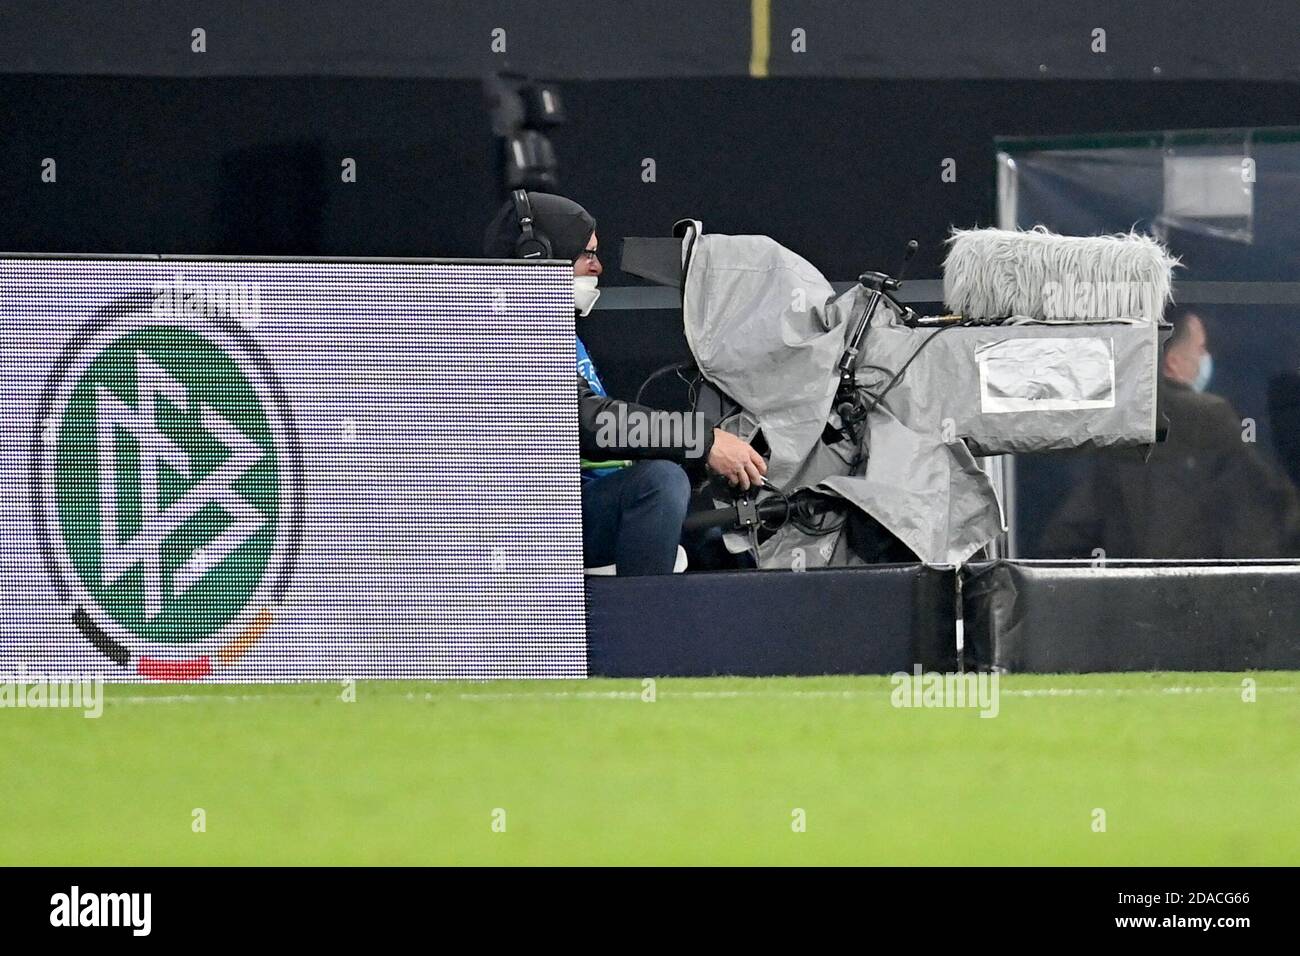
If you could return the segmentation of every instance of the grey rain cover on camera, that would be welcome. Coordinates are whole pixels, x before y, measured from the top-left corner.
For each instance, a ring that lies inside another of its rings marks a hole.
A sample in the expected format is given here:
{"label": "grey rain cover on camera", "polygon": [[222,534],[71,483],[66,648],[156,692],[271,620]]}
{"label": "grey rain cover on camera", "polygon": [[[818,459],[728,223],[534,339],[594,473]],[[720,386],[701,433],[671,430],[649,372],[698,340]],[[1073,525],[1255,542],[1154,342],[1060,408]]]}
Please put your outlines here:
{"label": "grey rain cover on camera", "polygon": [[[832,406],[838,379],[837,366],[853,316],[865,305],[865,291],[859,286],[837,297],[830,283],[809,262],[765,236],[705,235],[699,222],[688,221],[683,241],[683,316],[687,341],[703,374],[745,410],[724,426],[749,439],[760,427],[771,451],[768,479],[790,492],[809,487],[847,499],[898,537],[926,564],[962,564],[1003,529],[1001,509],[992,485],[960,438],[938,428],[937,398],[896,388],[887,408],[878,405],[869,415],[862,443],[866,466],[851,467],[859,451],[845,441],[829,446],[820,440],[827,424],[840,424]],[[842,541],[811,536],[788,524],[759,547],[761,567],[807,567],[852,561]],[[877,347],[875,327],[868,333],[862,361],[898,369],[929,331],[897,328],[909,334]],[[882,306],[872,325],[897,325],[895,313]]]}

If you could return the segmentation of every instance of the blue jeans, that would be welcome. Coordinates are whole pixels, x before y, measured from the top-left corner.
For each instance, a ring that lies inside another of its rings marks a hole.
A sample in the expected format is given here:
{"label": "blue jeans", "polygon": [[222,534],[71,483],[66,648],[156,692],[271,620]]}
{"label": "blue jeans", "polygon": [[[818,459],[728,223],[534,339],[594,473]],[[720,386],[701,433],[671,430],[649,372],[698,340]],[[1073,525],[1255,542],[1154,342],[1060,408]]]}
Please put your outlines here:
{"label": "blue jeans", "polygon": [[616,564],[619,576],[672,573],[690,497],[690,481],[677,463],[665,460],[640,461],[609,475],[582,482],[584,562],[588,567]]}

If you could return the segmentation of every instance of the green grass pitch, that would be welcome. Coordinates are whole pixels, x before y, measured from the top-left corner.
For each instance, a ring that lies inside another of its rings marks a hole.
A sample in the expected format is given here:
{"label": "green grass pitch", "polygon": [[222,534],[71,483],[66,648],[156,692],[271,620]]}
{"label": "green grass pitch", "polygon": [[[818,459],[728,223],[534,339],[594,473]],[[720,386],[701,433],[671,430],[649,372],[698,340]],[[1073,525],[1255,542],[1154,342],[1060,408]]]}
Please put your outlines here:
{"label": "green grass pitch", "polygon": [[[0,710],[0,862],[7,864],[1023,864],[1295,864],[1300,857],[1300,681],[1296,673],[1004,676],[998,717],[982,719],[975,710],[894,708],[889,678],[660,679],[651,703],[636,680],[466,683],[368,682],[357,685],[355,703],[342,702],[339,685],[219,686],[110,686],[100,720],[66,710]],[[1246,675],[1258,682],[1255,702],[1241,699]],[[206,832],[193,832],[194,809],[205,813]],[[1094,831],[1097,809],[1105,812],[1105,832]]]}

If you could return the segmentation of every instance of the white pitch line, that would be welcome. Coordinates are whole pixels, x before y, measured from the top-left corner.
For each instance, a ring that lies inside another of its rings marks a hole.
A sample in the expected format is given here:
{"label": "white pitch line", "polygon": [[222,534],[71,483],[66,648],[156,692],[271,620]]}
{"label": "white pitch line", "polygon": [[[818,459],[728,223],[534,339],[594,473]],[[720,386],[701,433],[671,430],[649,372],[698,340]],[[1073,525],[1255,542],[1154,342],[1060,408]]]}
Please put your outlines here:
{"label": "white pitch line", "polygon": [[[187,703],[214,700],[230,702],[277,700],[287,700],[296,695],[287,696],[263,694],[237,695],[202,694],[184,694],[176,695],[115,697],[106,690],[104,696],[105,702],[109,704]],[[308,695],[300,695],[307,699],[317,699]]]}
{"label": "white pitch line", "polygon": [[[999,689],[999,696],[1022,697],[1089,696],[1171,695],[1229,692],[1240,693],[1240,686],[1220,686],[1192,687],[1185,686],[1158,688],[1073,688]],[[749,698],[793,698],[847,699],[892,696],[893,687],[870,690],[819,691],[657,691],[657,698],[718,699]],[[462,700],[564,699],[641,699],[639,691],[613,692],[470,693],[457,695]],[[1298,688],[1290,686],[1256,687],[1257,692],[1296,693]],[[424,699],[434,699],[434,695],[425,694]]]}
{"label": "white pitch line", "polygon": [[[719,700],[734,699],[841,699],[890,698],[894,688],[882,688],[877,690],[809,691],[790,690],[718,691],[686,691],[658,690],[656,699]],[[1241,686],[1176,686],[1157,688],[1068,688],[999,689],[999,697],[1060,697],[1093,696],[1099,697],[1196,695],[1210,693],[1241,693]],[[470,701],[551,700],[641,700],[641,691],[543,691],[539,692],[506,692],[462,693],[453,695],[426,693],[419,695],[409,692],[399,699],[429,701],[449,699]],[[116,697],[106,693],[105,702],[111,704],[187,703],[216,700],[226,702],[263,701],[288,701],[299,695],[306,700],[316,700],[315,695],[303,694],[280,695],[270,694],[224,695],[214,694],[181,694],[177,695]],[[1257,693],[1296,693],[1300,688],[1292,686],[1266,686],[1256,686]]]}

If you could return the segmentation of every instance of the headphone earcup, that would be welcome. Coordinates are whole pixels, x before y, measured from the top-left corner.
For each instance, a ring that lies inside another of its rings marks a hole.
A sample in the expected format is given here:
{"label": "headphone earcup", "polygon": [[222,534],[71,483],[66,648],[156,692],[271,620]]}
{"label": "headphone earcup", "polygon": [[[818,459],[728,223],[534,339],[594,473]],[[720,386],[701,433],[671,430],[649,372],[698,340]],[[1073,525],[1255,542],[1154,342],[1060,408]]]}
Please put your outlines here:
{"label": "headphone earcup", "polygon": [[521,234],[515,245],[515,258],[533,258],[548,259],[552,257],[552,248],[548,238],[534,227],[532,208],[526,191],[521,188],[512,192],[511,196],[519,222]]}
{"label": "headphone earcup", "polygon": [[530,237],[522,235],[516,245],[516,258],[536,258],[547,259],[551,258],[551,248],[549,242],[544,238],[535,234]]}

